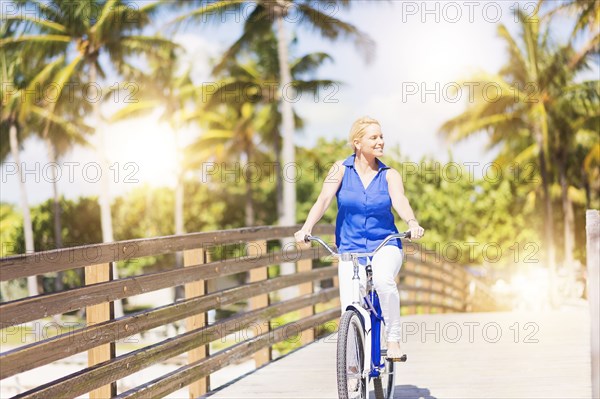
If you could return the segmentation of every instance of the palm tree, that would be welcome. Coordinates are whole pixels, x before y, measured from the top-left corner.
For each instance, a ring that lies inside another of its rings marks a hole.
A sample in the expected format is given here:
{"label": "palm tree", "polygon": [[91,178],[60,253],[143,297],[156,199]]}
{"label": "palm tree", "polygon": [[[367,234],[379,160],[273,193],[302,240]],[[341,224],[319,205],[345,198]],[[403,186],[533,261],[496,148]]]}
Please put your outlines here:
{"label": "palm tree", "polygon": [[[571,68],[565,67],[562,73],[557,75],[562,87],[559,93],[555,93],[555,99],[549,108],[549,120],[553,133],[553,157],[558,170],[564,221],[564,264],[568,270],[572,272],[574,267],[575,231],[575,221],[573,207],[573,192],[578,188],[568,182],[575,180],[580,173],[584,170],[585,164],[580,161],[583,157],[578,156],[581,151],[579,147],[583,144],[587,144],[586,153],[593,151],[595,141],[585,140],[585,136],[592,132],[592,137],[596,137],[595,143],[598,143],[597,134],[600,117],[600,89],[598,81],[575,83],[571,83],[574,74]],[[574,52],[569,49],[566,54],[565,60],[572,59],[570,55]]]}
{"label": "palm tree", "polygon": [[[490,133],[492,143],[499,144],[510,147],[519,142],[521,152],[537,153],[540,171],[544,208],[544,232],[546,251],[546,261],[550,271],[553,285],[556,272],[555,251],[553,240],[553,207],[549,187],[551,183],[549,135],[547,106],[552,97],[552,90],[555,74],[563,68],[564,62],[561,51],[555,49],[549,41],[547,30],[541,34],[539,21],[519,13],[521,30],[520,41],[509,33],[504,25],[499,26],[498,33],[508,47],[509,61],[500,71],[498,75],[479,75],[475,79],[481,89],[487,84],[499,85],[501,89],[500,97],[493,101],[486,100],[485,93],[478,93],[478,98],[464,113],[444,123],[440,130],[452,140],[460,140],[484,130]],[[551,287],[551,294],[554,301],[554,287]]]}
{"label": "palm tree", "polygon": [[[78,68],[87,74],[87,83],[95,84],[107,75],[101,63],[101,54],[106,54],[108,62],[123,76],[127,76],[134,68],[128,61],[128,57],[146,54],[158,55],[173,47],[173,43],[165,39],[137,34],[149,24],[151,14],[159,3],[146,4],[139,8],[131,7],[121,0],[96,1],[90,0],[73,3],[67,0],[57,0],[47,3],[33,1],[40,14],[36,19],[20,13],[7,19],[21,21],[23,34],[0,41],[0,48],[16,44],[24,44],[25,48],[42,43],[47,47],[46,56],[61,55],[71,59],[61,73],[61,78],[67,81]],[[107,173],[103,173],[102,188],[100,195],[101,220],[104,243],[113,241],[112,223],[110,209]],[[100,143],[98,149],[99,155],[104,171],[108,170],[99,101],[94,101],[92,105],[97,135]],[[99,15],[90,15],[90,10],[100,10]]]}
{"label": "palm tree", "polygon": [[[286,95],[293,87],[288,54],[288,34],[285,23],[286,18],[292,10],[300,23],[316,30],[327,40],[336,40],[342,37],[353,39],[368,60],[371,56],[373,45],[372,40],[352,25],[336,18],[319,8],[319,4],[308,0],[262,0],[250,1],[230,0],[209,1],[203,0],[194,2],[199,7],[174,20],[175,22],[192,21],[202,22],[208,18],[221,18],[231,11],[246,11],[250,5],[254,7],[245,20],[243,34],[224,54],[221,61],[215,68],[216,73],[222,70],[227,60],[236,57],[240,52],[275,27],[279,65],[279,87],[278,100],[281,106],[281,123],[282,141],[281,160],[283,165],[295,164],[294,132],[295,128],[292,103],[286,100]],[[296,193],[294,181],[283,181],[283,206],[279,223],[285,225],[293,225],[296,221]],[[335,0],[327,4],[336,7],[350,8],[352,2],[348,0]]]}
{"label": "palm tree", "polygon": [[[2,140],[2,151],[1,158],[3,162],[10,153],[15,163],[18,174],[20,197],[20,205],[23,218],[23,225],[25,240],[25,250],[27,254],[35,251],[34,244],[32,222],[25,182],[22,175],[20,156],[19,137],[24,140],[23,136],[27,133],[21,123],[22,97],[27,84],[17,61],[18,54],[14,52],[3,52],[0,56],[2,74],[4,82],[10,82],[15,86],[8,91],[9,86],[4,83],[0,89],[1,100],[0,98],[1,109],[0,132]],[[27,280],[29,297],[38,294],[36,276],[29,276]]]}
{"label": "palm tree", "polygon": [[[25,138],[32,135],[40,125],[52,122],[62,131],[74,131],[73,125],[67,121],[51,113],[38,104],[29,100],[38,96],[27,95],[26,93],[39,93],[38,86],[45,84],[52,79],[57,68],[59,68],[63,60],[59,59],[51,62],[39,71],[35,71],[31,64],[31,59],[21,52],[14,49],[8,49],[0,54],[0,69],[2,73],[4,83],[0,89],[1,102],[0,125],[1,138],[3,143],[0,159],[5,160],[10,153],[14,160],[19,175],[20,203],[23,216],[23,223],[26,253],[31,253],[35,251],[33,231],[25,180],[22,175],[20,155],[19,135],[22,143]],[[37,295],[39,291],[36,276],[30,276],[28,280],[28,291],[30,296]],[[15,34],[15,25],[8,22],[2,32],[1,40],[8,39]]]}
{"label": "palm tree", "polygon": [[[59,158],[76,145],[87,146],[89,144],[84,135],[91,133],[91,129],[84,121],[84,115],[89,114],[89,107],[83,96],[81,91],[68,92],[60,91],[57,96],[50,98],[46,95],[42,96],[26,96],[23,100],[23,110],[24,114],[33,113],[35,108],[42,114],[36,126],[31,126],[46,145],[49,162],[57,165]],[[64,71],[66,66],[64,56],[60,56],[46,66],[28,88],[29,93],[36,91],[47,94],[50,88],[62,87],[66,84]],[[57,168],[49,168],[51,174],[50,178],[53,190],[53,207],[55,248],[62,248],[62,231],[60,199],[58,185]],[[55,290],[60,292],[63,288],[62,281],[64,272],[58,272],[55,282]],[[43,58],[44,48],[36,49]]]}
{"label": "palm tree", "polygon": [[561,2],[552,2],[545,0],[539,0],[540,5],[543,3],[549,3],[553,8],[543,17],[547,19],[551,19],[557,14],[565,12],[572,15],[575,14],[577,18],[571,34],[571,40],[575,39],[578,35],[583,34],[586,30],[589,36],[584,44],[579,51],[573,53],[571,57],[568,61],[569,68],[575,68],[589,57],[593,55],[598,56],[600,53],[600,2],[592,0],[568,0]]}
{"label": "palm tree", "polygon": [[[243,65],[234,59],[225,60],[223,67],[226,72],[222,80],[217,83],[215,92],[208,99],[206,106],[208,110],[216,104],[227,103],[233,92],[238,97],[256,104],[260,103],[263,108],[260,115],[266,114],[257,125],[258,130],[262,132],[263,142],[272,144],[275,156],[275,165],[281,165],[281,157],[282,139],[280,130],[282,115],[279,106],[278,96],[273,95],[279,87],[280,77],[280,70],[275,35],[270,31],[265,34],[263,38],[250,44],[246,55],[251,60]],[[319,90],[336,85],[341,85],[339,81],[328,79],[318,79],[314,76],[318,68],[327,61],[332,61],[331,56],[325,53],[319,52],[304,55],[291,61],[290,68],[293,79],[292,83],[299,95],[304,94],[318,95]],[[281,168],[275,168],[276,180],[276,201],[279,220],[283,217],[283,181]],[[292,109],[295,126],[301,130],[304,126],[304,120]]]}

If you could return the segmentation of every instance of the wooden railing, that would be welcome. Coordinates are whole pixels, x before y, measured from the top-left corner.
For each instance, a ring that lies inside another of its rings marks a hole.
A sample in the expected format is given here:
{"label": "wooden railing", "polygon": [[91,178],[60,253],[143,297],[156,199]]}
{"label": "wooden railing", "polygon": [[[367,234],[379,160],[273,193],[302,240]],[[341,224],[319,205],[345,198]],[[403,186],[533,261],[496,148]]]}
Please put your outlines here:
{"label": "wooden railing", "polygon": [[[336,263],[314,268],[312,260],[326,257],[324,251],[317,247],[299,250],[294,248],[267,252],[267,242],[291,236],[300,227],[261,227],[198,233],[84,246],[10,257],[0,259],[0,281],[85,267],[86,285],[78,288],[5,302],[0,305],[0,322],[5,334],[25,323],[85,308],[87,323],[82,327],[0,353],[0,380],[61,360],[81,352],[88,351],[88,367],[21,393],[16,398],[68,398],[90,393],[91,398],[136,398],[161,397],[189,385],[190,397],[199,397],[210,389],[210,375],[230,364],[253,355],[257,367],[271,360],[273,345],[289,338],[290,332],[300,333],[301,344],[315,340],[316,328],[339,317]],[[419,260],[418,254],[409,255],[400,275],[403,313],[479,310],[493,310],[493,303],[487,300],[474,307],[473,285],[484,291],[486,286],[468,274],[461,266]],[[111,262],[172,253],[183,251],[184,267],[113,280],[111,275]],[[114,301],[140,294],[185,285],[185,299],[162,306],[115,318],[112,310]],[[151,366],[187,352],[188,363],[179,369],[124,392],[116,392],[116,381]],[[115,342],[158,327],[167,325],[185,320],[185,332],[116,357]],[[223,333],[243,330],[250,325],[265,325],[265,330],[215,353],[209,353],[209,343],[222,338]],[[207,290],[209,280],[238,273],[248,273],[247,283],[214,292]],[[240,301],[248,301],[248,309],[209,325],[206,313]],[[215,260],[210,259],[210,249],[230,244],[242,244],[246,255]],[[297,273],[268,278],[267,267],[284,262],[297,263]],[[296,285],[297,296],[271,304],[269,293]],[[289,324],[271,327],[270,320],[295,311],[300,315],[290,331]],[[332,235],[334,226],[324,225],[314,228],[314,235]],[[324,288],[314,283],[325,280],[333,281]],[[317,313],[317,304],[330,304]]]}

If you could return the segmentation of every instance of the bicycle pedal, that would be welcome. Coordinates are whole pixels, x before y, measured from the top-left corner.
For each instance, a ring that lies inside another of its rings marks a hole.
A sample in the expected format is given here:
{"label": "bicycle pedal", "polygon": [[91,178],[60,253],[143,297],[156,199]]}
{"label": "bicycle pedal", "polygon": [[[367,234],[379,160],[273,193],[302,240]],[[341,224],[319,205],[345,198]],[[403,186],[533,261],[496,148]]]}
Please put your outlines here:
{"label": "bicycle pedal", "polygon": [[394,362],[406,362],[407,360],[407,356],[408,355],[404,354],[399,358],[392,358],[386,357],[386,359],[391,361]]}

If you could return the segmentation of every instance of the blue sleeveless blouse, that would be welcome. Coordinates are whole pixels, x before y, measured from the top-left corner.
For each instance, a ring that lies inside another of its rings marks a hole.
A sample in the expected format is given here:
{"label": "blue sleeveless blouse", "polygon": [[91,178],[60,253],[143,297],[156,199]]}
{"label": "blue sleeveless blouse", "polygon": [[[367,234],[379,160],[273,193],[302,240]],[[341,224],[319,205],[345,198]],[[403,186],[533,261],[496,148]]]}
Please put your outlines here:
{"label": "blue sleeveless blouse", "polygon": [[[366,189],[354,167],[355,153],[342,162],[345,169],[342,182],[336,194],[338,206],[338,212],[336,222],[336,244],[340,252],[371,252],[390,234],[398,233],[391,209],[392,205],[386,178],[386,174],[389,167],[377,159],[379,170]],[[387,244],[402,248],[401,240],[392,240]]]}

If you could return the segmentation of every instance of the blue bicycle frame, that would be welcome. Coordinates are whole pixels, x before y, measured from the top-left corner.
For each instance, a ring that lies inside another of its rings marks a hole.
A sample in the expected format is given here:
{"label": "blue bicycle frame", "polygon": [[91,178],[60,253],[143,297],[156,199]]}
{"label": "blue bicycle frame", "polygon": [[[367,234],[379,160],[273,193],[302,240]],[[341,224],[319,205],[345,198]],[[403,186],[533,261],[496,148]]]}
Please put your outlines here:
{"label": "blue bicycle frame", "polygon": [[[352,253],[338,254],[319,238],[307,236],[304,241],[316,241],[324,247],[334,256],[339,258],[344,261],[348,261],[352,260],[354,268],[353,285],[353,297],[355,301],[345,309],[352,310],[357,313],[363,326],[366,337],[365,344],[365,355],[370,354],[370,359],[364,359],[365,363],[370,362],[369,378],[375,378],[380,376],[380,369],[385,368],[385,362],[382,362],[381,349],[381,332],[382,324],[385,324],[382,314],[379,298],[376,291],[373,287],[372,280],[372,274],[371,257],[391,240],[399,238],[410,238],[410,232],[389,235],[372,253]],[[367,295],[363,297],[364,305],[357,301],[360,296],[359,267],[358,258],[362,257],[367,258],[366,270],[367,276]]]}

